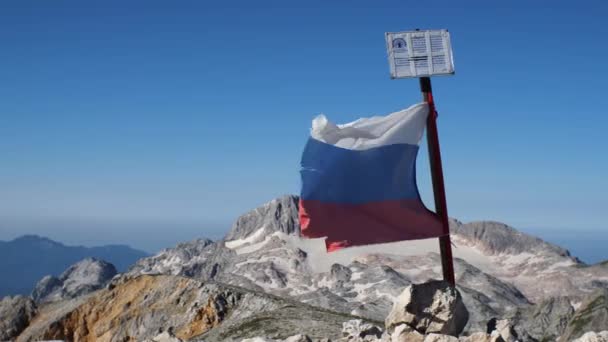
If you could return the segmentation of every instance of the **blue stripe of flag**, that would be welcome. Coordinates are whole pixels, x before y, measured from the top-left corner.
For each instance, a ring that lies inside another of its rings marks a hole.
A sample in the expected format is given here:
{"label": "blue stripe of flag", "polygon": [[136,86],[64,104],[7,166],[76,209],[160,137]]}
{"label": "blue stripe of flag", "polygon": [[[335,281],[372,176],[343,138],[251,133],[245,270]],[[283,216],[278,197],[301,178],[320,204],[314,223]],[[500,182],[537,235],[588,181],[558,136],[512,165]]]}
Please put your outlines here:
{"label": "blue stripe of flag", "polygon": [[302,156],[301,165],[302,190],[301,195],[302,200],[315,200],[331,203],[358,204],[391,200],[414,199],[419,198],[415,175],[416,169],[416,158],[419,146],[409,144],[397,144],[383,146],[366,150],[352,150],[341,148],[313,139],[309,138]]}

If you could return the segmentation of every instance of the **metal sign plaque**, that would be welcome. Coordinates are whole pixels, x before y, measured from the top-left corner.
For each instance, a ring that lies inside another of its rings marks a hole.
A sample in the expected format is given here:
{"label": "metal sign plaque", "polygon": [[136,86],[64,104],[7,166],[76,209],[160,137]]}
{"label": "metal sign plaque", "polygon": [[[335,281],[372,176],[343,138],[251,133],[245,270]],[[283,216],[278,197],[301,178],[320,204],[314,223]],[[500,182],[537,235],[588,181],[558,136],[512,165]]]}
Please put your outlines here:
{"label": "metal sign plaque", "polygon": [[386,38],[388,57],[390,68],[391,78],[404,78],[425,77],[437,75],[449,75],[454,74],[454,67],[450,39],[450,33],[446,30],[422,30],[418,31],[390,32],[386,33]]}

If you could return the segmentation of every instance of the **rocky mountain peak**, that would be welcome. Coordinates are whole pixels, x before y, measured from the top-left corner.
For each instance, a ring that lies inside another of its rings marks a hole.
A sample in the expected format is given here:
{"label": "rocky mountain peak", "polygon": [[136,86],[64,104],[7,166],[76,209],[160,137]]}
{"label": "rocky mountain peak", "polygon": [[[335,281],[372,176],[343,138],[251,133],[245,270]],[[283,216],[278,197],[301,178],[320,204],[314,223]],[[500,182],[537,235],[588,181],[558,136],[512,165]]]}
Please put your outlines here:
{"label": "rocky mountain peak", "polygon": [[548,243],[539,238],[523,233],[510,226],[503,223],[492,221],[478,221],[465,223],[455,220],[451,220],[450,225],[450,232],[468,240],[472,243],[476,245],[488,254],[493,255],[504,253],[509,254],[518,254],[526,252],[533,253],[537,253],[542,252],[554,254],[563,257],[570,257],[569,251],[556,245]]}
{"label": "rocky mountain peak", "polygon": [[99,289],[106,285],[117,273],[116,268],[111,264],[105,261],[92,258],[87,258],[69,267],[58,277],[50,276],[45,276],[37,283],[32,294],[33,299],[39,303],[62,300],[69,298],[74,298]]}
{"label": "rocky mountain peak", "polygon": [[60,276],[59,279],[65,282],[71,280],[79,279],[83,280],[108,279],[113,277],[117,272],[114,266],[106,261],[93,258],[86,258],[68,267]]}
{"label": "rocky mountain peak", "polygon": [[243,215],[238,218],[225,238],[225,240],[245,239],[263,228],[265,235],[275,232],[281,232],[287,234],[294,234],[299,235],[298,207],[299,197],[292,195],[285,195],[269,202]]}

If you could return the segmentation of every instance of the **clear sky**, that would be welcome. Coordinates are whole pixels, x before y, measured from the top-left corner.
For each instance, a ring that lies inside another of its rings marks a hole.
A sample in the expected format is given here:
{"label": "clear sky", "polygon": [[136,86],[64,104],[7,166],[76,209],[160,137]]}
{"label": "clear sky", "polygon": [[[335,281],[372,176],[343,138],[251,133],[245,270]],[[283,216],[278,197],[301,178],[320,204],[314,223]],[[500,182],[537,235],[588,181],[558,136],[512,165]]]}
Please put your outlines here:
{"label": "clear sky", "polygon": [[[0,6],[0,240],[31,232],[82,243],[127,242],[146,249],[193,236],[216,235],[240,214],[279,195],[299,192],[299,159],[313,117],[321,112],[337,123],[405,108],[420,100],[417,80],[389,80],[383,32],[423,28],[446,28],[451,31],[457,75],[433,79],[437,103],[450,215],[464,220],[495,219],[520,227],[593,230],[604,229],[608,218],[607,88],[608,66],[608,2],[602,1],[431,1],[427,2],[397,1],[92,1],[49,1],[1,1]],[[432,204],[424,149],[419,160],[419,184],[425,201]]]}

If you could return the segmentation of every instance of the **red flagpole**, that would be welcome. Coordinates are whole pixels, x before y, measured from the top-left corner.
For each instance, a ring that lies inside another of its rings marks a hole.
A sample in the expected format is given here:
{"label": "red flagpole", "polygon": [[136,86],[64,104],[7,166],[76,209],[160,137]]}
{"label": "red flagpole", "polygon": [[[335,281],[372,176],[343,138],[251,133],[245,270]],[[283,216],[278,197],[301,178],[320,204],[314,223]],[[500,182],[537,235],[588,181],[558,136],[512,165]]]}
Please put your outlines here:
{"label": "red flagpole", "polygon": [[435,204],[435,209],[442,222],[444,235],[439,238],[442,267],[444,280],[455,286],[455,278],[452,253],[449,231],[449,224],[447,206],[443,173],[437,125],[436,121],[437,117],[432,91],[431,81],[429,77],[420,77],[420,86],[424,101],[428,102],[429,110],[429,114],[427,120],[427,141]]}

